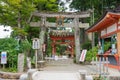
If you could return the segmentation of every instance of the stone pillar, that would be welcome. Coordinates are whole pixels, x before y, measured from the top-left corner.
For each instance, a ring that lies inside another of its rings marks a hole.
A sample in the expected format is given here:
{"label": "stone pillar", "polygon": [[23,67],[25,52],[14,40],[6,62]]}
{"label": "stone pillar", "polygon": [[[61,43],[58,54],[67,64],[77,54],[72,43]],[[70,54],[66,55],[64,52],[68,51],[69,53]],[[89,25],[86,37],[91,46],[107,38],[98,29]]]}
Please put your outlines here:
{"label": "stone pillar", "polygon": [[79,63],[80,53],[80,47],[81,49],[80,45],[81,47],[80,42],[80,35],[79,22],[79,18],[75,18],[74,21],[75,28],[74,26],[75,32],[74,31],[75,39],[75,49],[76,59],[76,63]]}
{"label": "stone pillar", "polygon": [[24,71],[24,57],[25,59],[24,53],[19,53],[18,56],[18,65],[17,69],[18,67],[18,72],[21,73]]}
{"label": "stone pillar", "polygon": [[41,19],[42,24],[41,22],[40,27],[40,33],[39,37],[40,41],[40,47],[38,56],[41,56],[37,59],[43,60],[43,56],[42,45],[44,44],[45,40],[45,34],[46,28],[45,27],[46,19],[47,18],[43,17]]}

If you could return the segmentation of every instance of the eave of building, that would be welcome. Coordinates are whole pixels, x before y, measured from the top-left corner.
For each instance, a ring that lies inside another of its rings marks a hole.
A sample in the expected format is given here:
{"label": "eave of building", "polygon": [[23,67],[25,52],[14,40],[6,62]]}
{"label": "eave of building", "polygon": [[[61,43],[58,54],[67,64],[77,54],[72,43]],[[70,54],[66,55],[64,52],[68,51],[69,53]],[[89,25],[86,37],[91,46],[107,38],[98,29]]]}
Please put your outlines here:
{"label": "eave of building", "polygon": [[103,17],[95,24],[88,29],[87,32],[98,32],[106,28],[119,21],[120,15],[120,13],[110,12],[106,12],[104,16],[103,14]]}

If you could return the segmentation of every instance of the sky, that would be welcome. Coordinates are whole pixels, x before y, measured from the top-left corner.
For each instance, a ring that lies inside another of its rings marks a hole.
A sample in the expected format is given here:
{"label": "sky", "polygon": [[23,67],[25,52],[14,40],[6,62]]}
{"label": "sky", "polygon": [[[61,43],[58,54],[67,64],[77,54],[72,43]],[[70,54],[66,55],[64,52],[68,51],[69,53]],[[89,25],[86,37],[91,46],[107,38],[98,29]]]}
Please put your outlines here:
{"label": "sky", "polygon": [[65,7],[68,8],[64,11],[67,12],[76,12],[78,10],[72,9],[72,11],[70,7],[69,9],[69,6],[73,0],[60,0],[65,3]]}
{"label": "sky", "polygon": [[[5,27],[1,25],[0,26],[0,38],[3,38],[10,37],[10,33],[12,32],[11,28],[9,26]],[[4,29],[8,30],[9,31],[4,31]]]}

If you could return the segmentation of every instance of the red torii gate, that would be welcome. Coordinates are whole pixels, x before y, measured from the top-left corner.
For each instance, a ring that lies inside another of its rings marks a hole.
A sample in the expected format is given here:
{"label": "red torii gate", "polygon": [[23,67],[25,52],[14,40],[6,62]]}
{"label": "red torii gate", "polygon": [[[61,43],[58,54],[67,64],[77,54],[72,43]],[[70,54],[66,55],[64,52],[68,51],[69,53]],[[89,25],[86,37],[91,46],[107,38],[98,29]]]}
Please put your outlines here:
{"label": "red torii gate", "polygon": [[[56,55],[56,44],[67,44],[67,51],[68,49],[71,53],[71,57],[75,56],[74,55],[74,46],[75,48],[74,44],[75,46],[74,39],[74,33],[73,32],[69,32],[64,30],[60,31],[59,30],[55,30],[50,33],[50,37],[52,41],[52,45],[51,43],[52,47],[52,55]],[[57,42],[60,41],[61,40],[61,42]]]}

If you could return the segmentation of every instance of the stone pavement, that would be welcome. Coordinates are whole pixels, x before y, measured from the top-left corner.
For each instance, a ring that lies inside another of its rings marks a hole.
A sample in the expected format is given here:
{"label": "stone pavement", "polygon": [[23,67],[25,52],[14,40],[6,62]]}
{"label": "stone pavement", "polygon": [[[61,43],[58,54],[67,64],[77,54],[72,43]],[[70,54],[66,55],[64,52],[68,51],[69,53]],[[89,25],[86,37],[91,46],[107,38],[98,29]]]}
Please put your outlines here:
{"label": "stone pavement", "polygon": [[[65,71],[41,71],[41,72],[40,71],[35,73],[36,73],[33,75],[34,77],[33,77],[33,80],[79,80],[80,78],[79,78],[79,73],[78,73],[77,72],[75,73],[75,72],[65,72]],[[34,75],[35,75],[35,76]]]}
{"label": "stone pavement", "polygon": [[[85,65],[77,65],[73,63],[73,59],[67,59],[69,60],[53,61],[47,62],[45,67],[41,68],[39,68],[40,71],[35,72],[33,75],[33,80],[80,80],[81,77],[80,76],[79,72],[78,72],[81,68],[81,70],[85,70],[87,69],[83,66]],[[88,75],[87,78],[90,78]],[[91,80],[93,79],[88,79]]]}
{"label": "stone pavement", "polygon": [[[81,80],[80,77],[80,75],[78,71],[81,70],[86,70],[87,72],[87,80],[94,80],[91,78],[91,74],[96,74],[96,71],[94,66],[90,65],[84,65],[78,64],[74,64],[72,59],[68,59],[70,60],[62,61],[58,61],[48,62],[46,66],[42,68],[39,68],[40,71],[35,72],[33,75],[33,80]],[[120,72],[118,70],[109,68],[109,75],[107,76],[120,76]]]}

